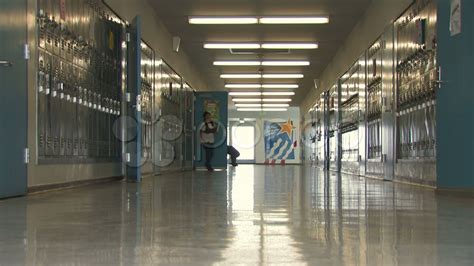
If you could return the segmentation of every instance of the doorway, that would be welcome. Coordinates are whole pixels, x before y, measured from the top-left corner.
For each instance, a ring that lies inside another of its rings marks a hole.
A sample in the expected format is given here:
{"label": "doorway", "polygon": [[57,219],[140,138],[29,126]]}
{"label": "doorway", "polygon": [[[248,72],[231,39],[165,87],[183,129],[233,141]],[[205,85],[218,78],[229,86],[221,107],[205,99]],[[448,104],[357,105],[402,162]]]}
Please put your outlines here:
{"label": "doorway", "polygon": [[229,129],[229,145],[231,145],[235,148],[240,152],[240,156],[237,160],[237,163],[242,164],[255,164],[256,160],[256,149],[257,132],[256,128],[255,121],[251,121],[247,119],[242,119],[238,121],[231,121]]}

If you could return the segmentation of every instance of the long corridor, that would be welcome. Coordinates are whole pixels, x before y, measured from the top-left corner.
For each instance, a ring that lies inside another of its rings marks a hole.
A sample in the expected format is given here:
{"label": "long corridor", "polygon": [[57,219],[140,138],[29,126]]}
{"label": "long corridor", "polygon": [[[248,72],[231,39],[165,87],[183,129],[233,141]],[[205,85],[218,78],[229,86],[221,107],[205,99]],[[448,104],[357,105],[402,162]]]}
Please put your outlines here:
{"label": "long corridor", "polygon": [[0,201],[0,265],[146,265],[169,264],[189,265],[234,264],[258,265],[277,264],[314,265],[474,265],[474,259],[474,200],[438,195],[430,189],[344,175],[340,176],[306,166],[257,166],[243,165],[224,172],[185,172],[147,178],[140,184],[117,182]]}

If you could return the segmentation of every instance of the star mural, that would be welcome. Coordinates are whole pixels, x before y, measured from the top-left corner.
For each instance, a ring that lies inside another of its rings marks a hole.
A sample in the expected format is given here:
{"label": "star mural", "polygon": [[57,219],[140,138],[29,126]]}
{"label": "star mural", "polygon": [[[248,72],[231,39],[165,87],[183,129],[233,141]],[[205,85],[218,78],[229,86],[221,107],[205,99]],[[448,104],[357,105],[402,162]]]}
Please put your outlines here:
{"label": "star mural", "polygon": [[287,122],[281,125],[281,129],[280,132],[283,133],[287,133],[289,137],[290,136],[291,136],[293,129],[295,129],[295,127],[293,125],[291,120],[288,120]]}

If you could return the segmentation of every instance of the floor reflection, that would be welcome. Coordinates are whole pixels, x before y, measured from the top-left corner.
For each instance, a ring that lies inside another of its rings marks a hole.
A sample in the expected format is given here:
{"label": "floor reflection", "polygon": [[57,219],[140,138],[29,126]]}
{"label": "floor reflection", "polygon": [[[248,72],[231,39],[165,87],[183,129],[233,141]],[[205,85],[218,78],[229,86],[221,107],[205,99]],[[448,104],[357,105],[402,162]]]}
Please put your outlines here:
{"label": "floor reflection", "polygon": [[114,183],[0,201],[0,265],[46,265],[81,264],[146,265],[167,264],[194,265],[261,264],[362,265],[473,265],[474,215],[474,200],[441,196],[429,189],[325,172],[315,168],[299,166],[260,166],[242,165],[224,172],[175,173],[146,179],[142,184]]}

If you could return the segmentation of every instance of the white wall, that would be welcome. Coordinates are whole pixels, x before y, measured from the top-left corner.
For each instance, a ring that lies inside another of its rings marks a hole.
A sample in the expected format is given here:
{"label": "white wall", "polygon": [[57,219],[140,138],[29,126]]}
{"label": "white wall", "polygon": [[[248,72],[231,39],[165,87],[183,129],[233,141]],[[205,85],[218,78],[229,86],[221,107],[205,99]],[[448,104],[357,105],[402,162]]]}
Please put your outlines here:
{"label": "white wall", "polygon": [[256,126],[257,124],[257,136],[260,136],[257,141],[255,150],[256,154],[256,163],[260,164],[265,162],[265,145],[263,133],[264,123],[265,120],[269,121],[274,120],[288,121],[290,118],[293,122],[294,126],[295,138],[298,142],[298,146],[295,151],[295,160],[287,160],[287,163],[294,163],[298,164],[301,163],[301,154],[300,129],[300,107],[291,107],[285,112],[240,112],[234,109],[229,109],[229,119],[237,119],[252,118],[257,119]]}

